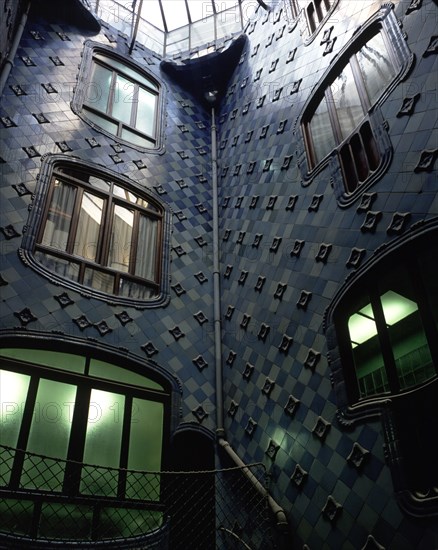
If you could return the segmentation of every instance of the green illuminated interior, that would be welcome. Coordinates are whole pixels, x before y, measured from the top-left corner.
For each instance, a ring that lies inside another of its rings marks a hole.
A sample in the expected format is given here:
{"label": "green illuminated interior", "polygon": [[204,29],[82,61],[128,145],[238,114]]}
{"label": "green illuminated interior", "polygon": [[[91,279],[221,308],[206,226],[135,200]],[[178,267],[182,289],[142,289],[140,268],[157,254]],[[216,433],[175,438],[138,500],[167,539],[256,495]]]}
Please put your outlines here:
{"label": "green illuminated interior", "polygon": [[[387,290],[380,298],[382,308],[396,366],[399,385],[401,390],[408,389],[433,377],[435,373],[427,341],[416,302],[393,290]],[[372,307],[369,303],[350,316],[348,323],[351,344],[361,398],[384,393],[390,391],[387,373],[382,354],[378,333],[378,329]]]}

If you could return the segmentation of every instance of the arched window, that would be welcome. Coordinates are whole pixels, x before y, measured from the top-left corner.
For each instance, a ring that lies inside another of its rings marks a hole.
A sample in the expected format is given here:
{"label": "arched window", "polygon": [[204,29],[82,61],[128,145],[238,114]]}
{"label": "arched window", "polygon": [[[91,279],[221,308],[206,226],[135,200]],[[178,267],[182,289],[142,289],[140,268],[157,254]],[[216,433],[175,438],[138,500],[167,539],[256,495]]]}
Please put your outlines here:
{"label": "arched window", "polygon": [[46,159],[39,182],[39,191],[29,224],[30,230],[23,241],[23,253],[34,267],[65,284],[90,288],[95,297],[108,298],[108,295],[121,302],[143,305],[161,303],[164,298],[165,283],[163,277],[166,267],[165,240],[167,217],[165,209],[158,199],[126,179],[87,163],[55,155]]}
{"label": "arched window", "polygon": [[305,145],[307,165],[304,176],[307,180],[329,163],[330,158],[334,156],[339,163],[342,185],[334,189],[345,204],[354,198],[382,173],[390,151],[389,138],[384,139],[384,125],[377,108],[385,94],[405,73],[412,58],[391,8],[385,7],[365,25],[363,29],[343,50],[322,79],[322,83],[308,101],[301,122]]}
{"label": "arched window", "polygon": [[72,103],[72,110],[100,131],[122,142],[144,150],[157,150],[160,146],[161,87],[156,78],[126,57],[122,57],[111,49],[88,41],[85,48],[77,85]]}
{"label": "arched window", "polygon": [[97,540],[143,537],[159,532],[166,520],[163,513],[160,472],[166,460],[167,445],[170,435],[172,397],[176,391],[172,383],[157,368],[143,365],[111,353],[87,349],[84,354],[75,354],[64,341],[53,352],[53,340],[44,347],[25,348],[27,342],[10,339],[0,351],[1,436],[1,456],[0,483],[2,491],[0,536],[23,537],[23,543],[29,540],[64,541],[82,541],[91,544]]}
{"label": "arched window", "polygon": [[403,502],[402,507],[412,515],[438,514],[438,499],[436,495],[438,451],[435,442],[438,423],[438,286],[433,259],[438,255],[438,219],[421,225],[414,231],[383,249],[349,279],[328,309],[326,327],[332,376],[339,406],[338,419],[341,425],[352,428],[357,422],[380,416],[383,420],[386,443],[395,488]]}

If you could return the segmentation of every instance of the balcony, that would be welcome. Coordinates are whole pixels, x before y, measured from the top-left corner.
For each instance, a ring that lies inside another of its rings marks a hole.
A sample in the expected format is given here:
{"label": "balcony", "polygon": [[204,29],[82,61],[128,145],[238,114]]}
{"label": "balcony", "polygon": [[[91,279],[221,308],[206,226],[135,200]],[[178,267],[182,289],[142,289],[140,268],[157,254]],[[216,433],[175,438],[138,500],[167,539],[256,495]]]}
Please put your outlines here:
{"label": "balcony", "polygon": [[[0,445],[0,546],[23,549],[52,548],[135,548],[185,550],[189,548],[201,548],[205,550],[233,548],[275,548],[274,537],[267,497],[258,493],[244,474],[242,467],[203,472],[145,472],[110,468],[57,459]],[[246,467],[266,487],[266,471],[260,463]]]}

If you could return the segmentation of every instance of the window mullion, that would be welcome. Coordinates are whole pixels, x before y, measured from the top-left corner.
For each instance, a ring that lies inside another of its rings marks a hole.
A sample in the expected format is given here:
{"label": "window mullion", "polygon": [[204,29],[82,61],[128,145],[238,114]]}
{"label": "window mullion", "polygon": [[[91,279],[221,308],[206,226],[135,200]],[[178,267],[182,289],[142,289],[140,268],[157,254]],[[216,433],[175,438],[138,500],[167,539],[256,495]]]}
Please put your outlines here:
{"label": "window mullion", "polygon": [[67,455],[67,460],[63,488],[63,493],[75,495],[79,494],[83,456],[84,451],[87,426],[89,405],[91,394],[91,387],[87,385],[78,385],[77,390],[75,404],[72,421],[70,437]]}
{"label": "window mullion", "polygon": [[15,489],[19,487],[21,475],[25,457],[25,451],[27,447],[30,429],[34,413],[35,405],[39,382],[39,377],[33,376],[30,381],[25,405],[19,434],[17,442],[17,450],[15,456],[10,479],[9,487]]}
{"label": "window mullion", "polygon": [[96,262],[105,267],[107,264],[110,244],[113,224],[113,218],[114,204],[113,197],[109,196],[107,199],[103,214],[102,219],[101,233],[99,237],[99,244],[98,253],[96,256]]}
{"label": "window mullion", "polygon": [[132,128],[136,128],[136,123],[138,107],[139,89],[139,85],[134,83],[134,89],[133,100],[131,108],[131,112],[130,125]]}
{"label": "window mullion", "polygon": [[334,99],[329,85],[325,91],[325,95],[330,121],[331,122],[334,135],[337,145],[342,141],[342,135],[340,126],[336,111]]}
{"label": "window mullion", "polygon": [[396,365],[392,349],[392,346],[389,333],[386,322],[380,296],[377,292],[372,292],[370,295],[372,308],[377,329],[378,336],[385,368],[391,393],[396,394],[400,392],[400,386],[398,378]]}
{"label": "window mullion", "polygon": [[109,93],[108,102],[106,110],[106,114],[110,115],[112,118],[113,104],[119,99],[117,98],[116,85],[117,74],[113,69],[111,80]]}
{"label": "window mullion", "polygon": [[350,65],[358,94],[361,101],[362,107],[366,116],[371,106],[368,96],[367,92],[364,85],[362,76],[359,65],[357,61],[356,54],[353,54],[350,59]]}
{"label": "window mullion", "polygon": [[80,211],[82,204],[84,189],[81,187],[76,186],[76,193],[74,206],[72,214],[71,226],[70,228],[66,250],[66,253],[73,254],[74,247],[78,225],[79,219]]}
{"label": "window mullion", "polygon": [[132,404],[133,400],[132,395],[125,395],[125,400],[123,420],[122,438],[121,445],[119,466],[122,470],[119,472],[118,487],[118,498],[125,498],[127,475],[126,469],[128,468],[129,449],[130,437],[130,431],[132,415]]}
{"label": "window mullion", "polygon": [[139,235],[140,217],[140,212],[134,208],[134,219],[132,236],[131,241],[130,253],[129,272],[131,274],[135,274],[135,270],[137,255]]}

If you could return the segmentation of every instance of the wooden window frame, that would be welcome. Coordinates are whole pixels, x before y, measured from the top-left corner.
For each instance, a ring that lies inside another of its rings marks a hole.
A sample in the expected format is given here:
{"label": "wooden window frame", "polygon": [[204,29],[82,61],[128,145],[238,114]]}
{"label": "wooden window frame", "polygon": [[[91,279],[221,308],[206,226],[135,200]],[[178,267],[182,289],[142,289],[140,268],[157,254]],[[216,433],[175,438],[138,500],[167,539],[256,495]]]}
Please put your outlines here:
{"label": "wooden window frame", "polygon": [[[392,156],[392,149],[387,126],[380,111],[380,106],[399,82],[408,75],[414,61],[414,56],[410,51],[406,43],[406,37],[401,31],[391,5],[383,5],[361,28],[361,32],[356,34],[342,49],[321,78],[319,86],[309,97],[304,106],[301,118],[301,127],[303,138],[303,162],[299,163],[305,187],[326,167],[330,168],[333,185],[339,206],[344,207],[351,205],[361,194],[383,175],[390,163]],[[369,99],[357,59],[357,54],[372,38],[380,33],[386,46],[394,74],[375,99]],[[364,114],[354,131],[343,139],[330,87],[347,66],[351,68],[355,85]],[[333,148],[317,161],[310,125],[315,112],[323,99],[327,99],[327,110],[333,137]],[[359,157],[367,156],[368,173],[364,175],[361,167],[353,166],[353,184],[348,182],[348,167],[355,155]],[[359,145],[366,146],[365,155],[357,149]]]}
{"label": "wooden window frame", "polygon": [[[170,211],[152,191],[141,188],[126,178],[94,164],[76,159],[67,159],[62,155],[47,155],[40,176],[36,202],[37,208],[32,209],[29,220],[29,230],[24,236],[19,253],[23,261],[54,282],[81,292],[81,294],[115,303],[143,308],[155,307],[167,304],[170,298],[168,273],[169,265]],[[55,179],[75,188],[76,192],[68,240],[64,250],[41,243],[51,204]],[[101,219],[95,260],[91,260],[74,253],[73,249],[81,204],[81,197],[84,192],[89,192],[105,201]],[[127,272],[105,265],[109,258],[114,208],[117,204],[132,211],[134,216],[133,233],[129,243],[130,247],[129,266]],[[135,274],[135,267],[139,252],[139,224],[142,216],[157,222],[155,249],[154,280],[149,280]],[[88,285],[84,281],[86,269],[112,276],[113,286],[111,293]],[[77,265],[79,271],[77,280],[55,272],[41,254],[49,255],[55,259]],[[120,289],[123,281],[131,283],[150,291],[150,297],[142,298],[140,294],[130,296],[122,293]],[[116,186],[149,203],[150,208],[121,197],[113,192]],[[93,175],[109,184],[109,192],[92,185],[89,180]]]}

